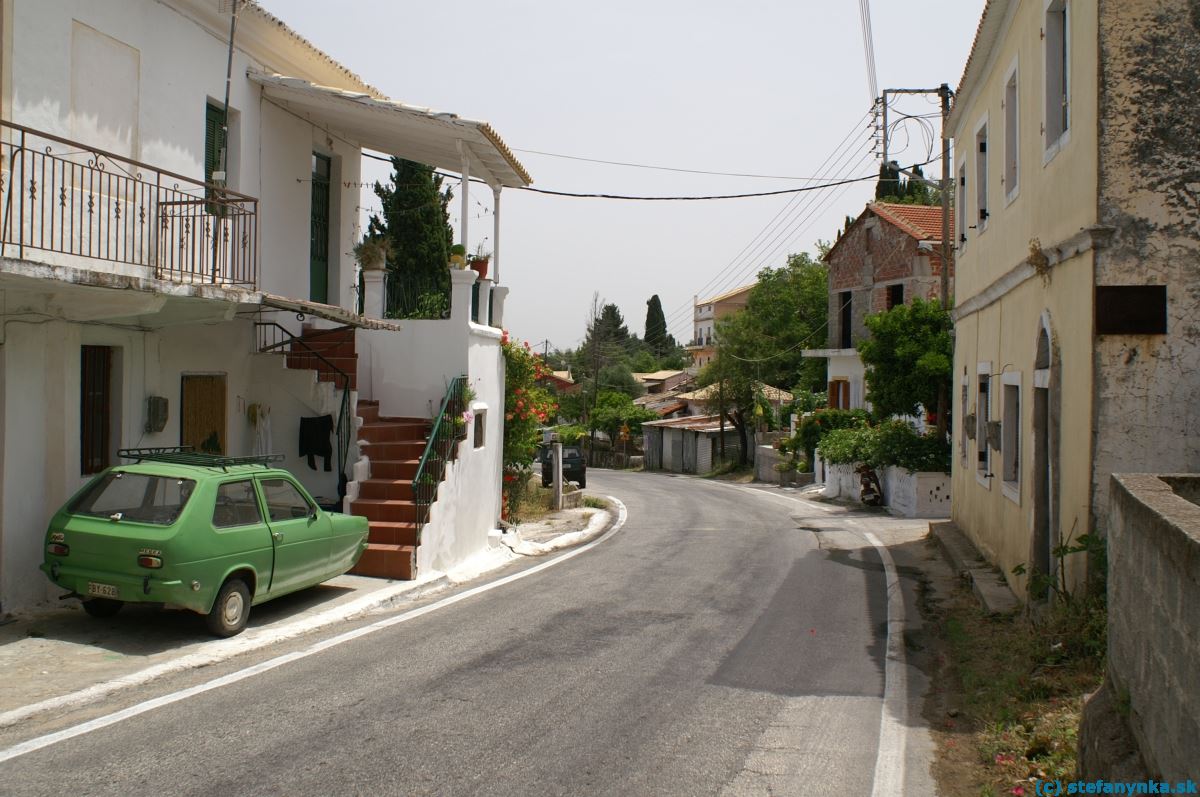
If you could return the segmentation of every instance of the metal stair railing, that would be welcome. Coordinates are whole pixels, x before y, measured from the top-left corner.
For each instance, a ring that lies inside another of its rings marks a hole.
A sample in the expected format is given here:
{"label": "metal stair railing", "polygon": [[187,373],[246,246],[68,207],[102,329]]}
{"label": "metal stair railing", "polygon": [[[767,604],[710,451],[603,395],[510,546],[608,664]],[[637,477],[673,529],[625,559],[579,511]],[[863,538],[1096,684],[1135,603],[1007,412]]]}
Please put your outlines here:
{"label": "metal stair railing", "polygon": [[[337,450],[337,471],[339,475],[339,497],[344,496],[346,477],[345,473],[351,437],[350,376],[309,345],[305,338],[296,335],[276,322],[255,321],[255,327],[258,353],[298,354],[305,357],[315,357],[335,374],[334,385],[342,390],[339,412],[335,427],[335,433],[338,441]],[[318,331],[307,336],[307,340],[311,341],[331,333],[342,331],[353,327],[341,327],[333,329]],[[304,351],[284,350],[288,345],[301,347]]]}
{"label": "metal stair railing", "polygon": [[433,420],[428,440],[413,479],[412,489],[416,508],[416,518],[418,539],[423,527],[428,521],[431,506],[436,499],[442,476],[437,470],[456,457],[456,444],[465,437],[466,427],[464,416],[467,376],[459,376],[451,380],[438,412]]}

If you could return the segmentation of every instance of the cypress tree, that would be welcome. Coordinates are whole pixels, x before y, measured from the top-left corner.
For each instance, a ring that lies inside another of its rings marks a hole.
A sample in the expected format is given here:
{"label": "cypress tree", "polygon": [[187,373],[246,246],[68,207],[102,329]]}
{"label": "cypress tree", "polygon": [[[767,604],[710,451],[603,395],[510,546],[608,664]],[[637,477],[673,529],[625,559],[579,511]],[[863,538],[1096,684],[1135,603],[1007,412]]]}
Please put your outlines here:
{"label": "cypress tree", "polygon": [[667,354],[669,350],[666,321],[659,296],[655,294],[647,302],[648,309],[646,317],[644,339],[656,357],[661,357]]}

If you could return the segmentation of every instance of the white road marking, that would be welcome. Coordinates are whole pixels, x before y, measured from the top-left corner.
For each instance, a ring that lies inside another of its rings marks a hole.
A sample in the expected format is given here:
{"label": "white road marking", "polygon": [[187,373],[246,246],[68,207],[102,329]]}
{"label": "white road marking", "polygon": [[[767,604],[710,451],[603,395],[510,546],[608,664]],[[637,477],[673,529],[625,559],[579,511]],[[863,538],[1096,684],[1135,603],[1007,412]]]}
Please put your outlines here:
{"label": "white road marking", "polygon": [[[873,546],[880,557],[885,573],[888,619],[887,626],[883,700],[881,704],[880,727],[872,793],[872,797],[902,794],[905,786],[906,770],[908,687],[903,636],[906,624],[904,601],[899,578],[889,550],[873,533],[858,528],[860,518],[843,518],[851,527]],[[756,489],[740,488],[744,491],[794,503],[802,503],[800,499]],[[835,509],[804,501],[805,508],[818,508],[830,513]]]}
{"label": "white road marking", "polygon": [[315,643],[301,650],[283,655],[195,686],[139,703],[117,712],[100,717],[75,726],[28,740],[0,751],[0,763],[115,724],[139,715],[252,677],[381,630],[412,620],[480,594],[530,576],[575,557],[603,543],[619,532],[626,522],[628,514],[625,505],[615,497],[607,496],[618,508],[618,519],[609,531],[592,542],[528,569],[440,600],[433,603]]}

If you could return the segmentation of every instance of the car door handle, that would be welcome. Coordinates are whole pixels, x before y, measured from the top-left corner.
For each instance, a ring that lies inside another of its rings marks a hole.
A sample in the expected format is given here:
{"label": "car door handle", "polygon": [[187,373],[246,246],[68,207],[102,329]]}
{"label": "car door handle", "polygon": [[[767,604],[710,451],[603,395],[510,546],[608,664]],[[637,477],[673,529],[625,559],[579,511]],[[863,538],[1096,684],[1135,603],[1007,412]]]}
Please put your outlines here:
{"label": "car door handle", "polygon": [[272,532],[272,536],[275,541],[281,541],[283,538],[283,532]]}

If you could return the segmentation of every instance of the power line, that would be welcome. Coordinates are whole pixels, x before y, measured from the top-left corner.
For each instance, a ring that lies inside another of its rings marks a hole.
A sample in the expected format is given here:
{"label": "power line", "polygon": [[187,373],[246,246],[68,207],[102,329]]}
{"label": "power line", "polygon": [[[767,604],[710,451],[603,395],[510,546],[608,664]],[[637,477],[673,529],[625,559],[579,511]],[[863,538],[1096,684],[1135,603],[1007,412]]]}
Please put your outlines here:
{"label": "power line", "polygon": [[[763,227],[732,260],[706,283],[700,287],[697,293],[712,292],[714,284],[728,284],[728,279],[722,281],[722,277],[737,268],[752,252],[760,238],[763,238],[780,223],[780,219],[789,213],[789,209],[800,199],[794,195],[776,214],[774,218]],[[817,173],[828,173],[833,167],[830,162],[835,160],[856,134],[868,113],[855,121],[853,127],[820,166]],[[668,328],[675,328],[678,320],[685,312],[690,316],[694,306],[692,302],[686,302],[678,307],[668,315]]]}
{"label": "power line", "polygon": [[860,0],[860,18],[867,72],[868,85],[872,102],[879,96],[876,65],[874,54],[873,37],[870,15],[870,5],[869,0]]}
{"label": "power line", "polygon": [[[762,197],[793,194],[819,190],[878,178],[876,174],[866,176],[846,178],[827,183],[772,191],[733,194],[661,196],[625,195],[615,194],[571,192],[535,188],[528,186],[513,186],[514,189],[547,195],[574,198],[589,198],[631,201],[707,201]],[[433,170],[432,174],[453,179],[460,179],[460,175]],[[390,163],[391,159],[369,153],[363,152],[363,156]],[[477,178],[470,178],[470,182],[485,183]],[[827,179],[825,178],[789,178],[793,179]]]}
{"label": "power line", "polygon": [[[783,235],[788,235],[830,200],[827,194],[823,201],[815,204],[813,197],[796,204],[798,198],[793,198],[751,241],[729,264],[702,288],[700,292],[719,293],[728,286],[739,283],[764,262],[763,253],[774,245],[774,251],[778,251],[778,242]],[[842,169],[847,160],[858,148],[851,144],[862,122],[870,114],[864,114],[821,166],[821,170],[827,173]],[[685,303],[677,308],[671,315],[667,323],[670,330],[683,333],[695,306],[691,303]]]}
{"label": "power line", "polygon": [[823,178],[815,177],[808,177],[790,176],[704,170],[616,161],[554,153],[530,149],[511,148],[515,151],[564,159],[618,166],[683,173],[707,175],[763,179],[811,181],[818,181]]}

